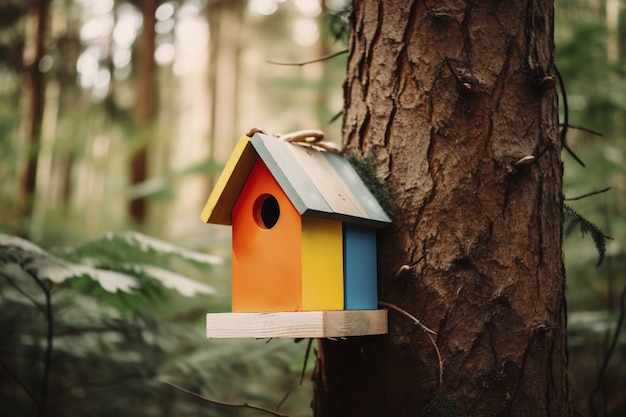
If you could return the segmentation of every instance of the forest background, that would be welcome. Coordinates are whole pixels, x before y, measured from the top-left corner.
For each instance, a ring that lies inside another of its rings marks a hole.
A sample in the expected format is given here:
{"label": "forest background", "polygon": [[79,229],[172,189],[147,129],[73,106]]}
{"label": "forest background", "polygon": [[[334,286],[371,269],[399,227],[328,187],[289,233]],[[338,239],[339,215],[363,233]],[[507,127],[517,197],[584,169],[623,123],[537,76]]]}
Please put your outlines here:
{"label": "forest background", "polygon": [[[256,126],[275,133],[314,128],[324,131],[328,139],[340,144],[345,64],[347,2],[343,0],[188,0],[184,1],[60,0],[41,1],[0,0],[0,234],[0,328],[4,338],[0,351],[0,409],[40,410],[38,415],[76,415],[77,410],[102,415],[131,409],[135,415],[217,415],[243,415],[247,411],[211,405],[177,392],[162,382],[178,384],[211,398],[238,403],[255,402],[293,416],[310,415],[310,365],[305,364],[306,344],[289,340],[255,341],[208,341],[202,337],[204,313],[229,310],[230,228],[203,224],[198,216],[215,180],[239,136]],[[556,60],[567,94],[560,97],[560,121],[568,120],[567,144],[586,166],[564,152],[566,204],[611,237],[600,265],[594,241],[575,230],[565,240],[571,380],[579,409],[586,415],[626,415],[626,333],[623,329],[625,288],[626,176],[626,7],[621,0],[557,0],[555,28]],[[53,263],[71,272],[44,278],[28,275],[28,264],[43,270]],[[102,278],[102,270],[121,274]],[[577,199],[582,196],[611,187],[608,191]],[[26,274],[14,272],[17,263]],[[337,53],[331,60],[316,60]]]}

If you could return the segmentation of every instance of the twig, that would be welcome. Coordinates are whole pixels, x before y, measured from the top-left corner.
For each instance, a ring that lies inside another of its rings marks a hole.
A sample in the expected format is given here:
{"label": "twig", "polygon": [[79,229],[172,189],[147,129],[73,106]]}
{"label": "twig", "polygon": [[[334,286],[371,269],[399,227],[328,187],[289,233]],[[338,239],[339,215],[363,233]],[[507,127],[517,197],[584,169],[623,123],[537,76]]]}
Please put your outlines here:
{"label": "twig", "polygon": [[562,145],[566,150],[581,166],[586,167],[586,166],[582,161],[569,147],[566,142],[566,138],[567,132],[569,125],[569,112],[568,107],[567,96],[563,79],[558,69],[555,64],[555,73],[559,81],[560,88],[563,101],[564,115],[564,120],[560,134],[560,139]]}
{"label": "twig", "polygon": [[392,309],[406,316],[412,320],[426,332],[433,335],[437,336],[437,333],[426,326],[420,322],[421,321],[405,310],[398,306],[394,304],[387,302],[383,301],[379,301],[378,304],[385,307]]}
{"label": "twig", "polygon": [[214,400],[208,398],[194,392],[181,387],[167,381],[163,381],[164,384],[169,386],[177,390],[193,397],[207,402],[216,405],[238,408],[248,408],[253,409],[267,413],[275,416],[282,417],[288,417],[287,415],[267,408],[247,403],[231,403]]}
{"label": "twig", "polygon": [[[602,137],[604,137],[604,134],[602,133],[586,127],[578,125],[569,124],[568,127],[571,128],[584,131],[591,134]],[[561,126],[563,126],[563,124],[558,125]]]}
{"label": "twig", "polygon": [[307,365],[311,347],[313,339],[309,338],[306,349],[305,354],[305,356],[301,373],[300,382],[299,380],[299,385],[302,385]]}
{"label": "twig", "polygon": [[275,65],[288,66],[302,66],[331,59],[337,56],[347,53],[349,49],[345,49],[332,53],[328,54],[316,59],[308,61],[298,62],[281,62],[266,60],[267,63]]}
{"label": "twig", "polygon": [[395,273],[393,277],[393,279],[397,279],[407,271],[414,267],[418,264],[423,260],[424,260],[426,256],[425,252],[419,259],[414,262],[409,264],[405,264],[401,265]]}
{"label": "twig", "polygon": [[597,417],[597,412],[594,405],[595,397],[602,387],[604,376],[608,367],[609,362],[615,350],[621,331],[622,326],[624,322],[626,314],[626,285],[622,291],[620,298],[620,311],[615,331],[610,345],[605,355],[598,377],[597,385],[591,393],[589,397],[588,404],[590,410],[593,417]]}
{"label": "twig", "polygon": [[44,366],[40,390],[40,395],[38,403],[38,409],[37,416],[43,416],[46,410],[46,406],[48,389],[50,372],[52,361],[54,326],[51,298],[51,291],[50,286],[48,286],[34,274],[26,271],[35,281],[45,294],[45,309],[44,314],[47,322],[46,349],[44,361]]}
{"label": "twig", "polygon": [[14,373],[11,369],[5,362],[0,359],[0,367],[2,367],[15,381],[22,389],[31,399],[36,405],[38,401],[36,397],[34,394],[19,377],[18,375]]}
{"label": "twig", "polygon": [[18,285],[17,284],[10,276],[4,274],[0,274],[0,276],[4,277],[9,283],[11,285],[19,292],[23,295],[38,309],[43,313],[45,314],[46,310],[42,304],[41,304],[30,295]]}
{"label": "twig", "polygon": [[42,290],[45,296],[45,305],[41,304],[20,287],[12,278],[4,274],[0,274],[19,292],[27,298],[44,314],[47,323],[46,350],[44,360],[44,364],[39,400],[35,397],[34,393],[30,391],[17,375],[13,373],[7,365],[3,362],[0,363],[5,370],[9,373],[31,398],[37,406],[37,411],[36,415],[40,416],[44,414],[47,397],[49,378],[52,359],[54,328],[50,288],[34,274],[24,268],[23,269],[37,284]]}
{"label": "twig", "polygon": [[470,79],[471,73],[469,69],[465,68],[453,67],[452,62],[459,66],[465,67],[465,64],[447,57],[445,57],[445,61],[456,82],[457,90],[461,95],[465,96],[472,92],[474,85],[474,80]]}
{"label": "twig", "polygon": [[612,189],[610,188],[612,187],[606,187],[606,188],[588,193],[575,197],[568,198],[564,198],[565,201],[573,201],[578,200],[595,195],[606,192]]}
{"label": "twig", "polygon": [[277,411],[280,409],[280,408],[288,398],[290,396],[291,392],[292,391],[288,390],[283,397],[275,407],[274,410]]}
{"label": "twig", "polygon": [[342,110],[337,113],[329,120],[328,124],[330,124],[334,122],[340,117],[343,115],[343,110]]}
{"label": "twig", "polygon": [[433,335],[437,336],[437,333],[430,329],[426,326],[421,323],[417,318],[405,310],[398,306],[394,304],[387,302],[383,301],[379,301],[378,304],[384,307],[392,309],[404,315],[412,320],[412,321],[423,329],[427,335],[434,348],[438,358],[439,376],[439,391],[443,390],[442,389],[443,383],[443,360],[439,349],[436,342],[433,337]]}

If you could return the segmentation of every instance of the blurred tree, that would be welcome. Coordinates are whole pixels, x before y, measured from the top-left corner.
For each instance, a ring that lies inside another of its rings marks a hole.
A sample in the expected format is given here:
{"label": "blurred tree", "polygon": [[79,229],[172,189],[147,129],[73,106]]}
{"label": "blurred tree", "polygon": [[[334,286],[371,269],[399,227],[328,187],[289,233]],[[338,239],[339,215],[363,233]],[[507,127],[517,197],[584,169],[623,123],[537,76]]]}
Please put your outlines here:
{"label": "blurred tree", "polygon": [[26,156],[20,174],[20,193],[21,223],[20,231],[22,235],[27,235],[27,221],[31,216],[33,209],[39,151],[41,140],[41,127],[43,118],[45,99],[45,76],[41,68],[43,58],[46,53],[46,42],[49,5],[49,0],[38,0],[30,3],[27,11],[26,18],[23,54],[24,80],[22,103],[22,134]]}
{"label": "blurred tree", "polygon": [[[374,159],[379,179],[392,186],[390,202],[394,216],[394,226],[380,234],[379,299],[391,307],[389,336],[320,342],[315,377],[315,415],[370,416],[459,415],[570,416],[567,372],[565,282],[562,255],[562,170],[556,93],[554,80],[553,3],[540,1],[484,2],[363,1],[355,2],[350,29],[348,73],[345,88],[344,137],[345,151]],[[423,332],[412,317],[416,317],[437,335]]]}
{"label": "blurred tree", "polygon": [[240,0],[230,0],[226,1],[215,1],[207,7],[208,19],[210,32],[209,61],[209,88],[211,93],[210,136],[210,157],[212,161],[221,164],[226,162],[234,145],[239,133],[235,132],[238,103],[238,85],[241,29],[243,22],[244,2]]}
{"label": "blurred tree", "polygon": [[[140,6],[143,19],[143,28],[138,46],[137,67],[137,96],[136,100],[137,120],[140,132],[140,138],[138,146],[132,154],[130,170],[131,176],[131,185],[135,186],[145,182],[148,178],[149,156],[148,145],[149,138],[153,133],[152,129],[157,110],[156,96],[157,97],[155,77],[156,67],[154,58],[155,44],[155,30],[156,18],[155,14],[158,4],[158,0],[142,0]],[[130,218],[140,227],[144,225],[147,219],[147,199],[142,196],[134,196],[129,203],[129,210]]]}
{"label": "blurred tree", "polygon": [[622,381],[626,380],[626,355],[623,320],[626,279],[624,270],[626,229],[623,203],[626,199],[626,170],[624,165],[626,124],[626,83],[622,80],[626,63],[626,24],[626,9],[622,0],[595,1],[560,0],[555,3],[558,10],[555,35],[557,63],[566,85],[571,123],[601,132],[603,138],[581,129],[570,129],[567,134],[569,143],[586,164],[586,169],[565,158],[564,196],[570,198],[610,187],[608,192],[568,203],[578,212],[601,227],[602,231],[614,239],[607,245],[607,256],[601,267],[595,268],[589,240],[576,239],[576,234],[565,240],[565,256],[567,273],[568,309],[568,336],[570,377],[578,408],[584,415],[599,416],[621,416],[626,414],[626,399],[623,394]]}

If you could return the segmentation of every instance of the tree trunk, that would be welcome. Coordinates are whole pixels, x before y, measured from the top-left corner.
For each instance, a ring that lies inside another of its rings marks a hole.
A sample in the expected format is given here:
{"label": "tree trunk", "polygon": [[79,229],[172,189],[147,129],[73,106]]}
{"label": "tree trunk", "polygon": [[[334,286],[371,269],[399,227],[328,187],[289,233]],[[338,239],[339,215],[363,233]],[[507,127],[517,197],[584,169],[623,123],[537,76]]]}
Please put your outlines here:
{"label": "tree trunk", "polygon": [[33,2],[26,16],[24,53],[23,51],[23,64],[25,75],[22,104],[23,108],[22,125],[22,133],[24,141],[25,161],[21,169],[19,186],[21,219],[22,223],[19,228],[19,234],[26,236],[28,232],[27,224],[32,214],[36,187],[37,165],[41,140],[41,127],[43,118],[45,99],[45,77],[40,70],[39,64],[45,53],[45,44],[49,7],[49,0],[41,0]]}
{"label": "tree trunk", "polygon": [[[392,227],[379,233],[379,299],[389,306],[389,335],[320,341],[315,374],[314,410],[317,416],[382,416],[449,415],[454,407],[466,416],[566,416],[570,414],[567,374],[566,313],[562,251],[562,173],[556,92],[554,86],[553,4],[538,0],[466,2],[382,1],[355,1],[352,17],[347,80],[345,86],[344,137],[346,152],[375,157],[378,178],[392,187],[390,200],[394,221]],[[395,306],[407,311],[436,333],[430,340],[428,333]],[[441,414],[425,408],[430,402],[450,408]]]}
{"label": "tree trunk", "polygon": [[211,34],[210,41],[210,54],[209,61],[210,69],[209,78],[212,104],[211,109],[210,142],[210,157],[213,162],[219,165],[225,163],[229,158],[237,137],[236,128],[238,93],[239,60],[241,41],[242,22],[245,4],[242,0],[227,0],[213,3],[208,9]]}
{"label": "tree trunk", "polygon": [[[148,180],[148,144],[152,130],[152,126],[156,111],[156,92],[155,77],[156,65],[154,60],[155,42],[155,31],[157,0],[142,0],[141,5],[143,20],[143,29],[140,40],[137,63],[137,119],[139,130],[139,145],[131,157],[131,185],[136,185]],[[129,213],[133,221],[140,227],[145,224],[147,216],[147,200],[142,196],[132,198],[129,204]]]}

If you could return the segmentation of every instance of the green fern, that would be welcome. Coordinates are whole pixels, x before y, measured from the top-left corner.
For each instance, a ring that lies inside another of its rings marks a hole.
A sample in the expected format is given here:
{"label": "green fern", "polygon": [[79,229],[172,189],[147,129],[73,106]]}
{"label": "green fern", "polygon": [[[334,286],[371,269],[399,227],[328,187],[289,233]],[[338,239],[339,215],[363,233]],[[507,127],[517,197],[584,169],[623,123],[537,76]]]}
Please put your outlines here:
{"label": "green fern", "polygon": [[463,414],[459,408],[456,401],[448,393],[436,393],[428,404],[420,411],[419,416],[422,417],[463,417]]}
{"label": "green fern", "polygon": [[[177,393],[161,382],[170,382],[214,399],[258,403],[271,409],[282,400],[286,391],[293,392],[281,411],[294,417],[307,416],[308,390],[297,390],[300,370],[292,365],[306,347],[284,339],[274,340],[269,344],[254,340],[205,340],[203,327],[180,319],[191,315],[202,318],[215,298],[229,299],[228,294],[219,292],[210,297],[199,287],[181,279],[183,274],[201,266],[203,270],[220,260],[135,233],[115,233],[71,248],[59,248],[53,253],[21,238],[0,234],[0,328],[3,332],[0,353],[0,410],[11,410],[12,415],[34,415],[41,404],[46,404],[45,414],[60,417],[82,415],[128,415],[147,417],[166,415],[205,416],[235,416],[233,409],[201,404]],[[167,297],[184,297],[165,315],[163,296],[147,294],[159,287]],[[102,301],[122,297],[139,297],[144,302],[136,302],[121,308],[115,303]],[[41,386],[50,388],[43,395]],[[192,299],[186,294],[201,294]]]}
{"label": "green fern", "polygon": [[595,224],[589,221],[577,212],[571,207],[566,204],[563,205],[564,221],[564,232],[565,236],[569,236],[575,228],[579,228],[583,236],[587,234],[591,235],[598,253],[598,258],[595,266],[598,267],[602,264],[606,254],[606,241],[610,238],[603,233]]}

